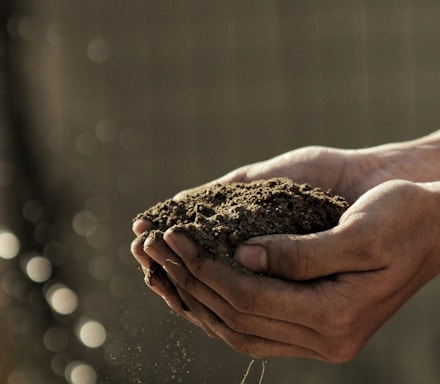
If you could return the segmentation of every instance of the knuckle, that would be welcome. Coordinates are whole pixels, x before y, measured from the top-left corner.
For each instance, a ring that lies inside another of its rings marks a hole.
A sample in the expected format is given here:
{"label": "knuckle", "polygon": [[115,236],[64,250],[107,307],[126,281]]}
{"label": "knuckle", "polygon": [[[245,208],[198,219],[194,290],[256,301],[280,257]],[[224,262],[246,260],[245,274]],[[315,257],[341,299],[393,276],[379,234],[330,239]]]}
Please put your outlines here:
{"label": "knuckle", "polygon": [[361,334],[359,334],[359,317],[354,310],[345,310],[340,312],[326,320],[324,330],[329,336],[330,340],[325,349],[324,354],[330,362],[340,364],[353,359],[358,353],[363,346]]}
{"label": "knuckle", "polygon": [[333,343],[327,352],[327,355],[330,362],[337,364],[341,364],[349,361],[355,358],[361,348],[361,346],[355,341],[353,337],[348,337],[341,339],[341,341]]}
{"label": "knuckle", "polygon": [[307,273],[307,259],[302,255],[299,241],[291,237],[286,237],[286,235],[278,235],[270,239],[267,245],[269,255],[268,262],[268,270],[270,274],[284,277],[295,280],[304,280]]}
{"label": "knuckle", "polygon": [[340,364],[345,363],[351,360],[355,357],[356,353],[354,353],[351,349],[347,348],[341,348],[336,351],[332,352],[332,353],[329,357],[330,362],[337,364]]}
{"label": "knuckle", "polygon": [[280,255],[279,260],[279,267],[281,271],[291,277],[292,279],[300,281],[307,280],[308,278],[308,258],[305,254],[301,246],[302,242],[295,238],[290,238],[288,245],[287,250]]}
{"label": "knuckle", "polygon": [[228,334],[224,341],[234,350],[240,353],[248,354],[251,353],[252,349],[248,341],[246,336],[239,334],[233,333],[229,333],[231,334]]}
{"label": "knuckle", "polygon": [[144,255],[143,247],[143,243],[142,238],[137,238],[132,241],[130,249],[132,254],[135,256],[140,256]]}
{"label": "knuckle", "polygon": [[293,241],[293,248],[292,246],[293,252],[290,257],[291,263],[291,269],[294,274],[295,279],[302,281],[308,279],[308,257],[305,257],[305,253],[301,250],[300,241]]}
{"label": "knuckle", "polygon": [[256,304],[256,299],[253,293],[250,294],[244,291],[242,294],[239,290],[238,294],[234,295],[232,299],[231,304],[238,312],[243,313],[253,313],[255,312]]}
{"label": "knuckle", "polygon": [[223,319],[223,320],[228,327],[237,332],[244,334],[254,334],[255,332],[255,328],[251,322],[244,316],[235,314],[236,315],[229,316],[225,319]]}
{"label": "knuckle", "polygon": [[237,324],[237,322],[227,322],[222,319],[222,322],[218,324],[213,330],[217,337],[221,339],[231,348],[235,351],[240,353],[252,355],[257,353],[258,349],[254,337],[245,332],[241,332],[234,329],[235,327],[242,328],[242,326]]}

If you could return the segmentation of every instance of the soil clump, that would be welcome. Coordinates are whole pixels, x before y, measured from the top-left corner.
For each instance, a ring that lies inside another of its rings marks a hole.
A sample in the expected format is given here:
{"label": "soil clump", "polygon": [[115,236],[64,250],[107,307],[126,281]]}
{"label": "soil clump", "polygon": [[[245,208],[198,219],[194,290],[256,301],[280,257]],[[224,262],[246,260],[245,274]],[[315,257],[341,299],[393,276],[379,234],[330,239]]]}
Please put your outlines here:
{"label": "soil clump", "polygon": [[340,217],[349,206],[344,198],[305,184],[297,184],[286,178],[276,178],[272,179],[255,181],[248,183],[216,184],[208,187],[192,190],[182,200],[176,201],[170,199],[160,202],[138,215],[135,219],[141,218],[152,222],[152,230],[159,235],[172,226],[185,233],[212,257],[231,260],[236,247],[245,240],[256,236],[278,234],[305,234],[323,231],[336,226]]}

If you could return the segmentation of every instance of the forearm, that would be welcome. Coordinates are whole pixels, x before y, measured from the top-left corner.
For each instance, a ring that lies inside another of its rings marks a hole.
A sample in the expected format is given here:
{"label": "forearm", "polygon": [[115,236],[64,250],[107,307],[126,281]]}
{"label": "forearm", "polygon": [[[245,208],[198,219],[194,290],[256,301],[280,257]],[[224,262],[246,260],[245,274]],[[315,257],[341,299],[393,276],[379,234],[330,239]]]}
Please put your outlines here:
{"label": "forearm", "polygon": [[423,182],[440,181],[440,130],[429,135],[415,140],[399,143],[387,144],[364,150],[369,153],[374,157],[378,164],[378,168],[384,169],[387,172],[394,175],[394,178],[399,178],[415,182]]}
{"label": "forearm", "polygon": [[428,194],[423,204],[427,204],[430,208],[430,213],[426,220],[430,223],[430,227],[426,234],[426,242],[432,243],[431,255],[432,272],[436,275],[440,274],[440,181],[435,182],[417,183],[421,186],[428,192]]}

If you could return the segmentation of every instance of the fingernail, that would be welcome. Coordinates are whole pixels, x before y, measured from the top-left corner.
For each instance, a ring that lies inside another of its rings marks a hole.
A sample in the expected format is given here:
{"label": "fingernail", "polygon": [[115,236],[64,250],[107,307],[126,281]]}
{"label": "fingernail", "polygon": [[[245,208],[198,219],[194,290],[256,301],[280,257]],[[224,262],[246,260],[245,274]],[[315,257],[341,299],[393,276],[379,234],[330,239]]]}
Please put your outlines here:
{"label": "fingernail", "polygon": [[147,286],[151,288],[153,286],[152,282],[152,278],[154,274],[158,272],[160,267],[157,263],[153,263],[150,267],[151,268],[146,268],[142,266],[142,269],[145,275],[144,280]]}
{"label": "fingernail", "polygon": [[132,225],[132,229],[134,233],[138,235],[146,231],[151,230],[152,226],[150,221],[147,220],[144,216],[140,215],[138,215],[133,221]]}
{"label": "fingernail", "polygon": [[243,244],[236,250],[235,255],[235,260],[246,268],[255,272],[262,272],[266,270],[268,265],[268,261],[267,252],[265,248],[259,245],[255,245]]}
{"label": "fingernail", "polygon": [[146,285],[150,288],[153,286],[152,281],[151,283],[152,274],[148,273],[146,275],[145,273],[144,281]]}

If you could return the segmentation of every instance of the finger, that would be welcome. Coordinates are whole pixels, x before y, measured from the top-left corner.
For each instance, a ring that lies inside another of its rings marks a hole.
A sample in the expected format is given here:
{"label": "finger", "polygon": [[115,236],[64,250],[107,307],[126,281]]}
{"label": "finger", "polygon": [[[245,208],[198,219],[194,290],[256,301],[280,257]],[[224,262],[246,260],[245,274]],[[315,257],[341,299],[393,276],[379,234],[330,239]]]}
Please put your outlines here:
{"label": "finger", "polygon": [[292,322],[310,327],[318,330],[321,326],[323,314],[330,308],[330,298],[323,294],[323,290],[319,289],[310,284],[302,284],[254,274],[233,267],[228,263],[215,260],[206,254],[182,233],[170,229],[164,233],[164,240],[179,258],[180,263],[184,264],[186,268],[180,268],[178,264],[169,263],[167,272],[178,285],[195,296],[200,297],[204,294],[200,284],[201,282],[224,298],[231,306],[241,313],[247,313]]}
{"label": "finger", "polygon": [[[153,260],[144,250],[144,245],[145,241],[148,237],[148,233],[144,233],[133,241],[131,245],[131,251],[134,256],[136,260],[141,266],[145,276],[144,281],[153,291],[157,291],[157,281],[155,289],[153,289],[152,277],[155,276],[154,280],[158,280],[158,276],[162,280],[168,280],[163,283],[170,286],[169,280],[166,273],[162,272],[160,265]],[[155,292],[159,294],[159,292]]]}
{"label": "finger", "polygon": [[181,301],[176,299],[178,296],[174,287],[169,280],[159,264],[156,263],[148,254],[144,252],[143,247],[146,237],[145,235],[137,237],[131,244],[131,251],[141,266],[145,276],[144,280],[147,286],[157,294],[164,298],[168,305],[178,312],[180,313],[182,309]]}
{"label": "finger", "polygon": [[[297,283],[243,272],[226,263],[213,259],[199,248],[182,233],[168,230],[163,237],[169,246],[182,261],[191,274],[181,272],[182,268],[172,263],[168,272],[179,287],[202,305],[199,310],[181,293],[191,310],[221,338],[240,351],[258,356],[277,355],[281,353],[285,356],[296,356],[293,348],[279,346],[277,338],[282,335],[275,332],[266,336],[275,337],[275,344],[266,342],[270,337],[260,337],[251,333],[258,333],[259,326],[251,322],[249,328],[243,328],[239,323],[244,321],[246,317],[241,316],[234,325],[217,304],[213,304],[214,296],[210,297],[203,284],[221,297],[238,313],[271,318],[273,322],[279,320],[305,326],[299,329],[310,328],[323,336],[321,344],[308,337],[297,334],[298,339],[293,341],[295,348],[302,347],[316,352],[325,360],[337,362],[347,361],[355,355],[382,322],[371,317],[377,297],[383,289],[379,284],[387,270],[341,274],[335,280],[323,279],[313,282]],[[212,313],[218,314],[217,321],[213,320]],[[380,291],[372,294],[370,290],[376,291],[376,284]],[[364,289],[373,281],[369,290]],[[204,315],[204,310],[210,311]],[[286,343],[287,338],[280,343]]]}
{"label": "finger", "polygon": [[164,272],[159,266],[153,273],[152,270],[144,270],[145,276],[145,282],[148,287],[154,292],[158,295],[162,297],[169,307],[179,314],[184,315],[184,306],[173,284],[166,278]]}
{"label": "finger", "polygon": [[238,247],[235,254],[235,260],[248,269],[255,272],[297,281],[301,281],[324,277],[346,272],[360,272],[376,270],[383,268],[387,265],[386,259],[377,258],[377,253],[368,252],[374,245],[375,239],[368,239],[368,234],[362,232],[362,239],[357,228],[356,232],[350,229],[348,225],[341,225],[330,230],[314,234],[304,235],[274,235],[251,238]]}
{"label": "finger", "polygon": [[176,287],[168,277],[164,267],[162,265],[178,266],[183,272],[184,268],[183,265],[179,259],[169,248],[160,237],[150,237],[147,238],[144,246],[145,250],[151,257],[152,262],[159,266],[160,274],[163,278],[156,285],[156,281],[151,280],[151,286],[146,282],[150,287],[150,288],[162,297],[170,308],[196,325],[201,328],[211,337],[218,338],[215,334],[200,321],[190,310],[184,301],[178,293]]}
{"label": "finger", "polygon": [[[175,287],[168,278],[160,265],[144,252],[144,243],[147,237],[146,235],[137,237],[132,243],[131,248],[132,253],[140,264],[145,276],[144,281],[149,288],[158,295],[162,297],[168,306],[177,313],[184,317],[197,326],[201,327],[210,337],[217,338],[217,336],[189,311],[187,307],[178,294]],[[150,245],[149,251],[156,252],[155,246]]]}
{"label": "finger", "polygon": [[146,232],[152,229],[152,223],[142,218],[136,218],[132,225],[132,229],[134,233],[138,236],[145,232]]}
{"label": "finger", "polygon": [[[153,261],[157,267],[153,271],[152,269],[144,270],[146,276],[145,281],[148,287],[162,298],[171,309],[197,326],[202,327],[202,323],[200,321],[195,315],[191,313],[189,309],[177,292],[175,285],[171,282],[163,268],[155,261]],[[149,241],[147,246],[148,252],[155,256],[158,259],[157,255],[170,252],[168,248],[164,242],[157,238]]]}
{"label": "finger", "polygon": [[313,350],[293,344],[264,338],[245,333],[239,332],[231,328],[226,324],[215,314],[183,290],[178,289],[180,294],[190,308],[205,325],[215,334],[229,345],[233,349],[241,353],[249,354],[255,358],[265,358],[271,356],[298,357],[311,358],[321,360],[328,360],[324,356]]}
{"label": "finger", "polygon": [[195,325],[202,329],[208,336],[214,339],[219,339],[219,336],[208,326],[200,319],[196,313],[192,311],[192,307],[191,303],[195,300],[192,300],[190,295],[186,294],[177,286],[175,287],[176,291],[179,296],[183,302],[184,302],[188,309],[185,313],[186,314],[190,314],[193,319],[194,317],[195,321],[192,321]]}
{"label": "finger", "polygon": [[143,233],[143,234],[134,239],[131,244],[131,252],[134,257],[135,257],[136,261],[140,264],[145,268],[150,268],[151,264],[151,260],[148,256],[144,251],[144,243],[148,235],[147,233]]}
{"label": "finger", "polygon": [[[170,309],[171,309],[175,312],[195,325],[202,328],[204,327],[203,323],[198,319],[196,315],[191,312],[187,306],[182,300],[178,294],[175,287],[166,279],[157,279],[157,281],[153,278],[148,285],[152,291],[161,296]],[[213,336],[211,333],[211,337],[217,337]]]}
{"label": "finger", "polygon": [[232,330],[239,333],[252,335],[271,340],[282,342],[317,351],[323,348],[323,341],[325,337],[313,329],[298,324],[250,314],[245,314],[238,311],[234,308],[215,292],[203,284],[199,282],[198,289],[190,292],[186,292],[186,295],[182,294],[183,290],[176,285],[177,291],[191,309],[191,306],[186,298],[189,293],[194,300],[202,304],[215,314],[224,324]]}

